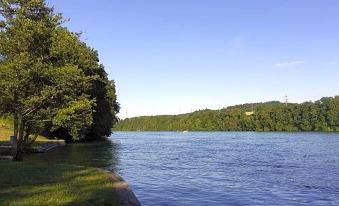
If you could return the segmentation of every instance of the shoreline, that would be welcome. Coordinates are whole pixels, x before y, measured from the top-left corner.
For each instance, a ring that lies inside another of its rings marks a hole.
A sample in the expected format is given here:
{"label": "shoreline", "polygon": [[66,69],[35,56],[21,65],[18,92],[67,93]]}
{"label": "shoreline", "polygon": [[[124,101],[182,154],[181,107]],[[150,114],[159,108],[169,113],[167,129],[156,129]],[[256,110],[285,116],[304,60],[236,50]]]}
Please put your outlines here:
{"label": "shoreline", "polygon": [[[137,198],[133,191],[130,187],[127,181],[124,180],[115,170],[111,169],[106,170],[101,168],[95,167],[88,167],[76,165],[69,165],[72,166],[82,168],[92,168],[105,173],[109,174],[110,177],[112,181],[112,189],[115,190],[116,194],[118,197],[119,203],[123,206],[141,206],[141,204]],[[11,161],[12,163],[12,159],[13,158],[9,157],[7,159],[3,158],[4,159],[0,158],[0,160],[5,161]],[[58,165],[65,165],[63,164],[55,164]]]}
{"label": "shoreline", "polygon": [[28,161],[20,162],[1,160],[0,165],[1,170],[0,177],[0,193],[5,195],[0,195],[0,205],[51,205],[55,206],[60,205],[110,205],[115,206],[122,205],[117,192],[113,187],[114,181],[109,174],[94,167],[84,167],[72,165],[58,164],[50,164],[50,162],[38,162],[34,163]]}
{"label": "shoreline", "polygon": [[[122,206],[141,206],[141,204],[132,190],[129,185],[128,182],[123,179],[121,175],[119,175],[116,171],[112,169],[107,169],[107,170],[100,168],[96,167],[92,167],[107,173],[110,174],[113,181],[113,187],[115,190],[119,198],[119,200]],[[44,153],[56,148],[61,147],[66,145],[67,144],[63,141],[61,142],[48,142],[44,143],[39,146],[39,150],[36,152]],[[79,166],[79,167],[85,167],[80,165]],[[76,165],[73,166],[77,166],[79,165]]]}
{"label": "shoreline", "polygon": [[114,170],[113,169],[109,170],[110,169],[106,170],[100,169],[110,174],[112,179],[115,183],[114,182],[113,187],[116,191],[119,198],[119,200],[122,206],[141,206],[141,204],[132,190],[129,185],[127,181],[126,181]]}
{"label": "shoreline", "polygon": [[232,131],[212,130],[190,130],[186,131],[168,130],[141,130],[143,131],[137,130],[115,130],[114,133],[130,133],[128,132],[135,133],[150,133],[161,132],[180,133],[185,133],[183,134],[192,133],[320,133],[331,134],[331,133],[335,134],[339,134],[339,131]]}
{"label": "shoreline", "polygon": [[[115,170],[111,169],[104,169],[97,167],[91,167],[101,171],[102,171],[110,175],[111,178],[113,183],[112,188],[113,189],[115,190],[117,195],[119,199],[120,204],[123,206],[141,206],[141,204],[134,193],[130,187],[130,186],[127,181],[124,180],[121,175],[118,174]],[[64,141],[60,141],[56,142],[45,142],[36,147],[31,149],[30,153],[46,153],[50,151],[51,150],[67,145]],[[0,160],[10,161],[14,158],[10,155],[0,155]],[[72,166],[81,167],[86,167],[84,166],[78,165],[74,165]]]}
{"label": "shoreline", "polygon": [[49,141],[51,142],[46,142],[42,143],[39,145],[35,147],[31,148],[31,153],[44,153],[56,148],[61,147],[66,145],[65,141]]}
{"label": "shoreline", "polygon": [[[123,179],[122,176],[112,169],[110,171],[109,169],[105,170],[101,168],[95,167],[96,168],[110,174],[113,181],[113,187],[116,191],[119,198],[119,200],[122,206],[141,206],[141,204],[132,190],[129,185],[128,182]],[[40,151],[43,153],[47,152],[55,148],[61,147],[66,145],[67,144],[63,141],[61,142],[48,142],[44,143],[39,146]]]}
{"label": "shoreline", "polygon": [[[65,141],[52,141],[48,142],[45,142],[41,143],[37,146],[34,146],[28,149],[28,153],[44,153],[56,148],[61,147],[66,145]],[[5,155],[1,155],[0,153],[0,160],[9,160],[13,159],[13,156],[10,151],[9,153]],[[11,151],[13,146],[11,145],[0,145],[0,148],[7,149],[7,150]]]}

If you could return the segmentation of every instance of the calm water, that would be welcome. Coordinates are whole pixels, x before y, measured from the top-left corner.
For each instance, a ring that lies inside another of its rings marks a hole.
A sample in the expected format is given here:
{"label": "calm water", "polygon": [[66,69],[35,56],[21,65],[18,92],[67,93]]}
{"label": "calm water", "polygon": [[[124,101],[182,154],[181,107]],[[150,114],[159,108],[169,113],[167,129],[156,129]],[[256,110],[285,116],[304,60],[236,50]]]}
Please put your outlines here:
{"label": "calm water", "polygon": [[50,161],[116,169],[131,185],[136,195],[143,205],[196,205],[308,205],[339,205],[339,133],[285,133],[219,132],[191,132],[187,133],[171,132],[132,132],[122,133],[118,132],[112,135],[109,141],[89,144],[72,145],[57,149],[47,154],[29,156],[30,161]]}

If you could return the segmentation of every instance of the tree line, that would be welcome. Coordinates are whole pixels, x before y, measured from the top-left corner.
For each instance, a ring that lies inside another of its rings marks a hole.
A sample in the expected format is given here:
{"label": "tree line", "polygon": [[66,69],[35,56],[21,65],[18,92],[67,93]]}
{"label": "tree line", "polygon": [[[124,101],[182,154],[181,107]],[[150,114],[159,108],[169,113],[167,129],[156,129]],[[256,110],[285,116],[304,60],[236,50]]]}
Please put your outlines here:
{"label": "tree line", "polygon": [[45,0],[0,0],[0,115],[6,115],[12,117],[14,121],[14,134],[18,140],[16,147],[16,159],[21,159],[21,145],[35,138],[39,133],[52,138],[56,137],[71,141],[91,140],[98,139],[104,136],[110,135],[112,126],[118,120],[116,116],[119,110],[119,105],[116,100],[115,82],[109,80],[103,65],[99,63],[98,52],[81,40],[81,34],[72,32],[63,25],[66,21],[60,13],[55,13],[53,7],[47,5]]}
{"label": "tree line", "polygon": [[114,130],[119,131],[183,131],[187,130],[192,131],[334,131],[339,132],[339,96],[333,97],[326,97],[314,102],[305,102],[300,104],[292,103],[283,103],[276,101],[262,103],[246,104],[233,106],[218,110],[202,110],[191,113],[178,115],[167,115],[143,117],[128,118],[119,122],[115,125]]}

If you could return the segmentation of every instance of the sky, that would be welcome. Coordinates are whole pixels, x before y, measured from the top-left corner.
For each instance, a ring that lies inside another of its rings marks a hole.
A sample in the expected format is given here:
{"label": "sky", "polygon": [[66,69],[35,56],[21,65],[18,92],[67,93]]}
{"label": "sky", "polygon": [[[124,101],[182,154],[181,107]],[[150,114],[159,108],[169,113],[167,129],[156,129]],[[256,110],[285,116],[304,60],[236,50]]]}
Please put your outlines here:
{"label": "sky", "polygon": [[205,108],[216,109],[238,104],[276,100],[284,102],[287,95],[289,102],[313,101],[325,96],[339,95],[339,1],[335,0],[169,0],[100,0],[96,1],[72,0],[48,0],[49,5],[54,5],[56,12],[61,12],[65,18],[71,18],[66,25],[72,32],[83,32],[82,39],[90,46],[98,50],[100,61],[105,67],[110,79],[115,80],[118,98],[121,107],[120,118],[149,115],[185,113]]}

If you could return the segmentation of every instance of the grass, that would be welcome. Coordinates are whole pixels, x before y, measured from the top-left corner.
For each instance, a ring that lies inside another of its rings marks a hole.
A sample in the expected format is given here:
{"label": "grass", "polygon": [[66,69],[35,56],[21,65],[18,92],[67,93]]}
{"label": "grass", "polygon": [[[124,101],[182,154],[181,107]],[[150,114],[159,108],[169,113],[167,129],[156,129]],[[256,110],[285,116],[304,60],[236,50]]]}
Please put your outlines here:
{"label": "grass", "polygon": [[[10,138],[13,134],[13,120],[10,119],[0,118],[0,142],[8,142]],[[64,141],[62,140],[57,140],[49,139],[45,137],[41,136],[38,136],[36,140],[36,142],[47,142]]]}
{"label": "grass", "polygon": [[95,168],[79,167],[75,166],[40,163],[15,162],[2,160],[0,163],[0,205],[22,206],[25,205],[47,205],[51,206],[66,205],[119,205],[118,198],[113,186],[114,182],[110,174]]}
{"label": "grass", "polygon": [[[7,146],[10,146],[9,143],[10,136],[14,135],[13,134],[13,120],[9,118],[0,118],[0,156],[5,156],[12,155],[12,149]],[[37,147],[38,146],[42,143],[47,142],[56,142],[65,141],[63,140],[53,139],[49,139],[45,137],[39,135],[33,145],[33,146]]]}
{"label": "grass", "polygon": [[[0,206],[7,206],[46,205],[55,206],[64,205],[68,206],[75,205],[119,205],[118,197],[114,189],[119,180],[113,179],[111,174],[105,172],[100,169],[67,165],[63,165],[43,163],[19,162],[14,162],[6,160],[0,160]],[[6,147],[8,144],[9,138],[13,133],[13,123],[11,119],[0,119],[0,146],[4,146],[0,150],[0,155],[7,155],[11,154],[11,149]],[[54,141],[64,141],[62,140],[51,140],[39,135],[35,144]]]}
{"label": "grass", "polygon": [[[8,119],[0,119],[0,141],[8,141],[10,136],[13,135],[13,128],[12,121]],[[3,127],[4,126],[6,127]]]}

